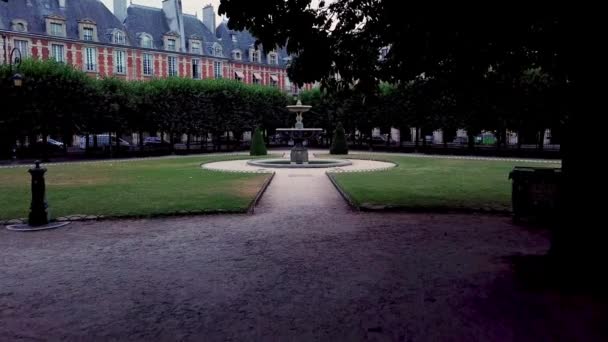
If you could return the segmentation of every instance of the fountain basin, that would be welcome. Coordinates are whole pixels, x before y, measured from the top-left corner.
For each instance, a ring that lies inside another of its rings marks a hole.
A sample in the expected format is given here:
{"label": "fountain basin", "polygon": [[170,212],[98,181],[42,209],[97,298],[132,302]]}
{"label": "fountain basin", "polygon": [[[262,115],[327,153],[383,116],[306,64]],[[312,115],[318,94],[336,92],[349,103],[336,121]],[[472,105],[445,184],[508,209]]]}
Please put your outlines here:
{"label": "fountain basin", "polygon": [[247,164],[252,166],[268,168],[324,168],[341,167],[345,166],[352,165],[352,162],[347,160],[323,159],[315,159],[311,160],[306,163],[293,163],[288,159],[258,159],[247,161]]}

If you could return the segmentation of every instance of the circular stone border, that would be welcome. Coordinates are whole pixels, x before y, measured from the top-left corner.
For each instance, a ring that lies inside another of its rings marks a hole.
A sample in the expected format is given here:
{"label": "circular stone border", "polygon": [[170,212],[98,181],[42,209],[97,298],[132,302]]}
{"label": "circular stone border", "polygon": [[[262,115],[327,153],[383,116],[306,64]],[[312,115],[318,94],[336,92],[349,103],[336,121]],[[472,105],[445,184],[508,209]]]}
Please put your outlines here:
{"label": "circular stone border", "polygon": [[[352,161],[346,160],[326,159],[317,159],[323,161],[323,163],[315,164],[291,164],[285,163],[286,159],[258,159],[248,160],[247,164],[251,166],[270,168],[283,168],[296,169],[319,168],[329,168],[349,166],[352,165]],[[278,162],[283,162],[283,164],[278,164]],[[276,164],[272,162],[277,162]]]}
{"label": "circular stone border", "polygon": [[39,226],[31,226],[27,224],[21,224],[9,225],[5,228],[11,231],[24,232],[29,232],[47,230],[59,228],[67,225],[71,223],[69,222],[52,222],[54,223],[49,223],[45,225]]}

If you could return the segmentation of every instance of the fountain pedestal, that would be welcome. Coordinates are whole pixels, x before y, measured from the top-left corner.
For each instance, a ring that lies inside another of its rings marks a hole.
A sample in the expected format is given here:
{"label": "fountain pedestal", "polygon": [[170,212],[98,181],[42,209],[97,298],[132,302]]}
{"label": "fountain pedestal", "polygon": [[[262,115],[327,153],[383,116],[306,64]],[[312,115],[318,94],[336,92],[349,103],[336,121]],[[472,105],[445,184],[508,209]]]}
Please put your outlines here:
{"label": "fountain pedestal", "polygon": [[291,149],[290,158],[291,163],[300,164],[307,164],[308,162],[308,149],[302,146],[295,146]]}
{"label": "fountain pedestal", "polygon": [[283,133],[287,133],[294,142],[294,146],[291,150],[290,155],[290,162],[293,164],[306,164],[309,162],[308,155],[308,150],[303,144],[304,140],[312,138],[323,131],[319,128],[279,128],[275,131]]}

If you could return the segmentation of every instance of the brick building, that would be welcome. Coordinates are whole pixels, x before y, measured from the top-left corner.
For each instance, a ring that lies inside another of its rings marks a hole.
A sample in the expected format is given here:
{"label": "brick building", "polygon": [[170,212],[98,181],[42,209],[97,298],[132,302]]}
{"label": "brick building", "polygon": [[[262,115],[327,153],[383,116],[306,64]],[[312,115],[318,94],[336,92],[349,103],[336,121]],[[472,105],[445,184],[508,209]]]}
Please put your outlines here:
{"label": "brick building", "polygon": [[182,12],[181,0],[158,0],[161,7],[157,8],[131,4],[127,7],[127,0],[114,0],[114,14],[98,0],[20,0],[0,3],[0,31],[2,38],[0,49],[0,62],[6,63],[11,50],[18,48],[23,58],[50,58],[73,65],[94,77],[114,76],[130,80],[142,80],[175,76],[197,79],[216,78],[236,79],[245,83],[273,86],[295,94],[299,90],[290,83],[285,70],[289,59],[284,49],[268,51],[255,47],[255,39],[248,31],[231,31],[224,22],[216,26],[214,8],[209,5],[202,9],[203,20]]}

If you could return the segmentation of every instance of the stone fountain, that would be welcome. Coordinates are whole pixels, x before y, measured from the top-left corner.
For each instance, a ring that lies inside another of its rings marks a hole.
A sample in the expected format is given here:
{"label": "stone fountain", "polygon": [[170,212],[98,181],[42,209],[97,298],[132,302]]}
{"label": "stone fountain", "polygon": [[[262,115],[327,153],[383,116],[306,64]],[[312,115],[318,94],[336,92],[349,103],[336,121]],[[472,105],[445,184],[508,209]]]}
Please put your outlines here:
{"label": "stone fountain", "polygon": [[299,99],[296,105],[290,105],[286,107],[291,113],[296,113],[296,123],[294,128],[277,128],[276,132],[287,133],[294,142],[294,145],[290,153],[290,160],[280,159],[250,160],[248,164],[256,166],[284,168],[320,168],[335,167],[351,165],[352,162],[345,160],[322,159],[309,161],[308,150],[304,145],[304,141],[313,138],[321,132],[322,128],[306,128],[304,127],[302,114],[310,110],[311,106],[302,104]]}

